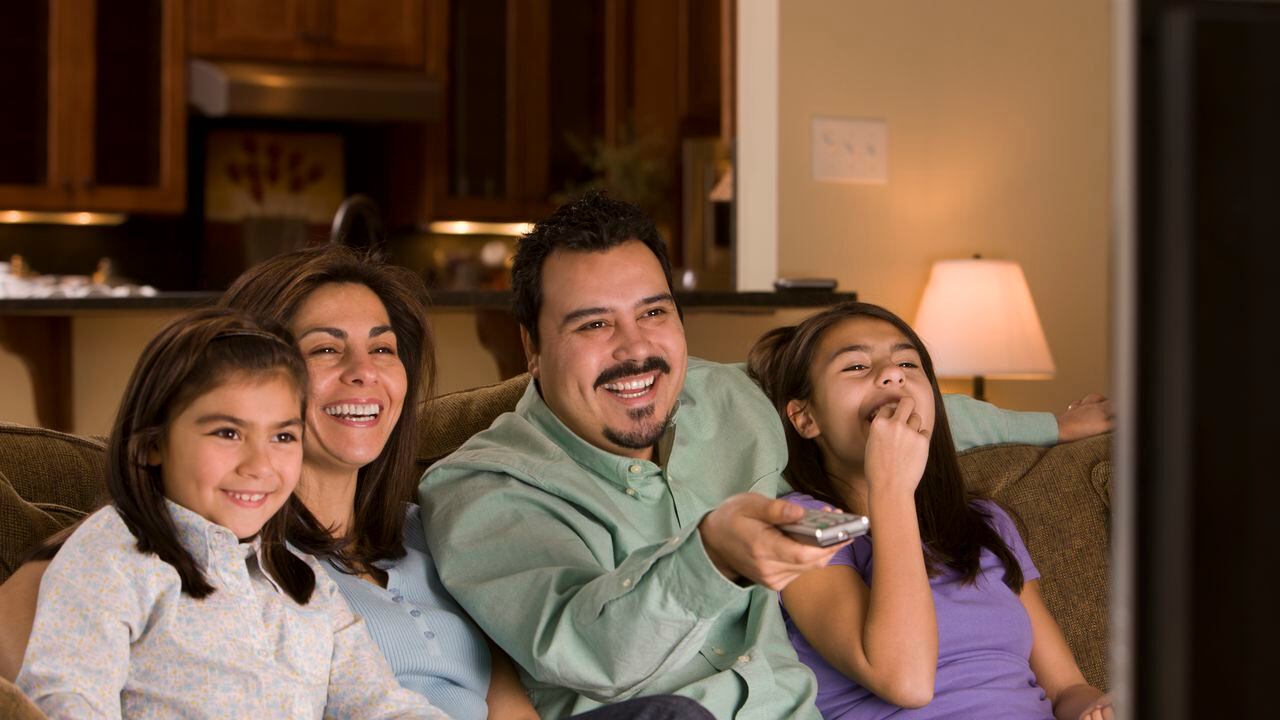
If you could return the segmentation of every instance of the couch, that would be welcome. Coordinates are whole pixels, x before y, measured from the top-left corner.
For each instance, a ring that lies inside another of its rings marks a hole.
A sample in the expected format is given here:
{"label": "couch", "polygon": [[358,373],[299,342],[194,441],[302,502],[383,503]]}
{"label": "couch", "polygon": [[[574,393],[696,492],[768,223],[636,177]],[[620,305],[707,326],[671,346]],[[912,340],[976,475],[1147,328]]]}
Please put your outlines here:
{"label": "couch", "polygon": [[[968,484],[1012,510],[1042,576],[1041,586],[1047,605],[1061,625],[1088,681],[1099,688],[1107,688],[1107,637],[1109,570],[1110,436],[1106,435],[1046,449],[1022,445],[1002,445],[975,449],[962,454],[961,462]],[[103,503],[105,438],[80,436],[0,422],[0,581],[8,577],[23,550]],[[527,385],[527,374],[495,385],[443,395],[428,402],[420,429],[419,465],[423,469],[452,451],[474,433],[488,426],[497,415],[513,408]],[[0,697],[16,691],[11,684],[0,683]],[[1,709],[18,700],[0,700]]]}

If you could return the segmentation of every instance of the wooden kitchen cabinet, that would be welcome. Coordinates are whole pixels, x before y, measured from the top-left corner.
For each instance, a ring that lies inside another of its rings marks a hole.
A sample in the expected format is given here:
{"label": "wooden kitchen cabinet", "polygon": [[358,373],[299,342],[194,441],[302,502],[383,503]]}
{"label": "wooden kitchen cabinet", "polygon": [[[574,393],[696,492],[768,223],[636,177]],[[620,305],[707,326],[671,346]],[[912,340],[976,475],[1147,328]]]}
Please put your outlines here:
{"label": "wooden kitchen cabinet", "polygon": [[427,57],[428,37],[433,30],[433,6],[443,4],[444,0],[279,0],[269,2],[258,0],[191,0],[190,32],[191,53],[198,57],[227,60],[383,65],[391,67],[432,69]]}
{"label": "wooden kitchen cabinet", "polygon": [[0,78],[11,93],[5,112],[0,114],[0,208],[11,209],[181,213],[185,204],[186,118],[184,0],[53,0],[0,4]]}
{"label": "wooden kitchen cabinet", "polygon": [[[723,51],[731,36],[726,18],[734,0],[452,0],[446,4],[448,31],[445,57],[446,119],[431,128],[427,150],[426,219],[528,221],[547,215],[562,196],[597,178],[603,160],[613,161],[612,172],[633,177],[645,174],[646,186],[669,201],[645,208],[674,235],[680,232],[683,141],[723,135],[722,89],[731,64]],[[616,158],[633,158],[624,168]]]}

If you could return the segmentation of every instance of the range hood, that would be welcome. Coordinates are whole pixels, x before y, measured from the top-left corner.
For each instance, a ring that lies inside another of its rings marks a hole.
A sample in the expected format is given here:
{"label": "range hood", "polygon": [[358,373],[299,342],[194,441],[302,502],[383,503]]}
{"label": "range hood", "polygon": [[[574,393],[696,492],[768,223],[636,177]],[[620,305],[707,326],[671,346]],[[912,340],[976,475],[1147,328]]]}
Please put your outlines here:
{"label": "range hood", "polygon": [[439,81],[421,73],[396,71],[222,62],[193,58],[189,63],[188,103],[209,117],[260,117],[315,120],[420,122],[438,119],[441,114],[441,89]]}

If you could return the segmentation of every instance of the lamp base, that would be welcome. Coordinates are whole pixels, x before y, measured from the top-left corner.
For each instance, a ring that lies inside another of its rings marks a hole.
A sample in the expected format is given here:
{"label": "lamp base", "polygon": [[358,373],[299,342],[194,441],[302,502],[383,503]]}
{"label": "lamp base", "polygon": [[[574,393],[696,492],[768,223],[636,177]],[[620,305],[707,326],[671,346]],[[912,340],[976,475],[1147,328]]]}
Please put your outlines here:
{"label": "lamp base", "polygon": [[973,396],[976,400],[985,401],[985,377],[978,375],[980,376],[974,376],[973,383]]}

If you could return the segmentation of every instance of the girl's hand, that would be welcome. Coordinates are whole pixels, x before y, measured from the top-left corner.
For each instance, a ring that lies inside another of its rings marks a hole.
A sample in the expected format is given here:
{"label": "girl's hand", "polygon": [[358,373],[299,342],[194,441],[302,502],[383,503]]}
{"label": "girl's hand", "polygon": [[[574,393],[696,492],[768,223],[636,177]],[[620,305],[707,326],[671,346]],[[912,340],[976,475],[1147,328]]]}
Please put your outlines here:
{"label": "girl's hand", "polygon": [[864,465],[869,484],[873,490],[886,491],[898,491],[913,494],[921,478],[927,461],[929,445],[929,428],[924,428],[921,416],[915,412],[916,402],[912,397],[903,397],[894,408],[884,407],[873,419],[866,446]]}
{"label": "girl's hand", "polygon": [[1087,707],[1083,709],[1079,716],[1079,720],[1114,720],[1114,713],[1109,695],[1103,695]]}

